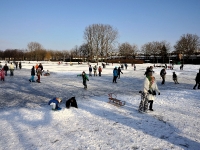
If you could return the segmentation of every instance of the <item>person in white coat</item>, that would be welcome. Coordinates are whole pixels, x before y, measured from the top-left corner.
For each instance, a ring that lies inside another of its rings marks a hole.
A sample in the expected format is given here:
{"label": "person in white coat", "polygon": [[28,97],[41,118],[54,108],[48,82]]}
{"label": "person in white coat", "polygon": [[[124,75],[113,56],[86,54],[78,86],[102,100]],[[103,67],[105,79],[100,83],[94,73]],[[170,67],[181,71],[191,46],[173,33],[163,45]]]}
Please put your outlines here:
{"label": "person in white coat", "polygon": [[155,77],[151,75],[146,77],[145,79],[144,86],[144,93],[148,94],[147,95],[148,103],[150,103],[149,108],[150,111],[153,111],[153,103],[155,99],[156,94],[158,93],[159,96],[160,94],[160,92],[158,88],[157,84],[155,80]]}

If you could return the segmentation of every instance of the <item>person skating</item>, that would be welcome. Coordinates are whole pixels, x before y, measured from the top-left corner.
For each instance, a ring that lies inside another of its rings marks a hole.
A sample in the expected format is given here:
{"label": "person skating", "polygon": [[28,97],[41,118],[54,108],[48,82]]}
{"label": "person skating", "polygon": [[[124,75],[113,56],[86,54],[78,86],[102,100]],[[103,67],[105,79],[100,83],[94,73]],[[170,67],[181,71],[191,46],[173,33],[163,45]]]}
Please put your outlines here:
{"label": "person skating", "polygon": [[160,75],[162,79],[162,83],[160,84],[165,84],[165,81],[166,71],[164,67],[160,72]]}
{"label": "person skating", "polygon": [[124,72],[122,72],[120,67],[118,67],[118,79],[120,79],[120,73],[124,74],[122,73]]}
{"label": "person skating", "polygon": [[82,76],[83,81],[84,89],[87,89],[87,81],[89,81],[89,79],[84,70],[82,73],[82,74],[76,76]]}
{"label": "person skating", "polygon": [[31,78],[28,80],[31,82],[35,82],[34,78],[35,74],[35,67],[33,66],[31,70]]}
{"label": "person skating", "polygon": [[180,84],[178,82],[178,78],[175,72],[174,71],[172,77],[175,84]]}
{"label": "person skating", "polygon": [[118,70],[116,66],[113,71],[113,83],[117,83],[116,80],[118,76]]}
{"label": "person skating", "polygon": [[194,89],[196,89],[197,84],[198,85],[198,89],[200,89],[200,70],[199,68],[199,73],[196,74],[196,78],[195,79],[196,83],[193,88]]}

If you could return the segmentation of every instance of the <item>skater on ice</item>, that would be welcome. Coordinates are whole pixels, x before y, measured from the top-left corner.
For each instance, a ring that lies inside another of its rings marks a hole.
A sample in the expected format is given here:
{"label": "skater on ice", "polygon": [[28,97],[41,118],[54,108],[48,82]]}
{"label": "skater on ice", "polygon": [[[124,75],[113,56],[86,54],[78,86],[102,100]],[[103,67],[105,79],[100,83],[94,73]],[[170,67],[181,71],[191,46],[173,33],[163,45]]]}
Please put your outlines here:
{"label": "skater on ice", "polygon": [[166,69],[164,68],[160,71],[160,75],[162,79],[162,83],[160,84],[165,84]]}
{"label": "skater on ice", "polygon": [[198,85],[198,89],[200,89],[200,70],[199,68],[199,73],[196,74],[196,78],[195,79],[196,83],[194,87],[192,88],[195,89],[196,89],[197,84]]}
{"label": "skater on ice", "polygon": [[178,82],[178,78],[175,72],[174,71],[172,77],[175,84],[180,84]]}
{"label": "skater on ice", "polygon": [[89,79],[84,70],[82,73],[82,74],[76,76],[82,76],[83,81],[84,89],[87,89],[87,81],[89,81]]}
{"label": "skater on ice", "polygon": [[120,79],[120,73],[124,74],[122,73],[124,72],[122,72],[120,67],[118,67],[118,79]]}

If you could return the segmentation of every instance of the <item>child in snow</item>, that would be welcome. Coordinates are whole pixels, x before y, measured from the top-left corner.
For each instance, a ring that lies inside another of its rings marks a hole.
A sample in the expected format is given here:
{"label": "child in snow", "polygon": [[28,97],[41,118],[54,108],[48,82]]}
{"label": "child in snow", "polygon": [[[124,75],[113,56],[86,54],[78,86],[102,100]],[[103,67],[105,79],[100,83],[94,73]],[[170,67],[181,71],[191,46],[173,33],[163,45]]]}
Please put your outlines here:
{"label": "child in snow", "polygon": [[0,70],[1,81],[4,81],[5,77],[5,72],[3,68]]}
{"label": "child in snow", "polygon": [[175,72],[173,72],[173,75],[172,75],[174,83],[176,84],[180,84],[178,82],[177,76]]}
{"label": "child in snow", "polygon": [[100,77],[101,75],[102,69],[100,65],[98,69],[99,75]]}
{"label": "child in snow", "polygon": [[40,82],[40,77],[42,73],[42,72],[41,68],[38,67],[37,71],[37,75],[38,79],[36,80],[39,84]]}
{"label": "child in snow", "polygon": [[35,67],[33,66],[31,70],[31,78],[28,80],[31,82],[35,82],[34,78],[35,74]]}
{"label": "child in snow", "polygon": [[120,79],[120,73],[124,74],[122,73],[124,72],[122,72],[120,67],[118,67],[118,79]]}
{"label": "child in snow", "polygon": [[88,77],[85,72],[84,70],[82,73],[82,74],[76,76],[82,76],[84,88],[87,89],[87,81],[89,81]]}
{"label": "child in snow", "polygon": [[141,97],[142,98],[139,106],[139,110],[137,111],[141,112],[145,112],[146,113],[148,109],[148,103],[150,103],[149,110],[152,111],[153,111],[153,100],[155,99],[156,91],[158,92],[158,95],[160,95],[160,93],[158,89],[157,85],[155,81],[155,79],[152,75],[153,72],[149,71],[146,76],[144,82],[144,87],[143,92],[140,93],[142,94]]}
{"label": "child in snow", "polygon": [[78,107],[75,97],[71,97],[70,99],[66,101],[66,108],[70,109],[68,108],[73,107],[78,108]]}
{"label": "child in snow", "polygon": [[47,104],[52,106],[52,110],[60,110],[61,108],[60,109],[59,105],[62,101],[61,98],[55,98],[57,97],[54,98],[48,102],[49,103]]}
{"label": "child in snow", "polygon": [[118,70],[116,66],[113,71],[113,83],[118,83],[116,82],[118,75]]}
{"label": "child in snow", "polygon": [[197,84],[198,85],[198,89],[200,89],[200,70],[199,68],[199,73],[196,74],[196,78],[195,79],[196,83],[194,87],[192,88],[195,89],[196,89]]}
{"label": "child in snow", "polygon": [[50,76],[50,71],[48,69],[46,73],[44,73],[44,76]]}

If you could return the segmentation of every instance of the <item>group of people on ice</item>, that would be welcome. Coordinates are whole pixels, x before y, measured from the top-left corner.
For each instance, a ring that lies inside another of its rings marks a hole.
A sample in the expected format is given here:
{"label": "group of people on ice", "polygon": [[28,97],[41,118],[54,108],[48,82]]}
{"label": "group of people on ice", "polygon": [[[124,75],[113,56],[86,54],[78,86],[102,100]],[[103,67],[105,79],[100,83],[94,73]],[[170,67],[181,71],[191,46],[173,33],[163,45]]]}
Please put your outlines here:
{"label": "group of people on ice", "polygon": [[[6,62],[4,66],[3,67],[0,61],[0,73],[1,81],[4,81],[5,80],[5,76],[9,75],[8,74],[8,70],[10,70],[10,76],[14,76],[14,72],[15,68],[17,69],[17,65],[16,67],[12,64],[14,63],[12,61],[8,67],[7,63]],[[22,66],[20,61],[19,65],[20,66],[20,70]],[[15,62],[14,62],[15,64],[17,63]]]}

